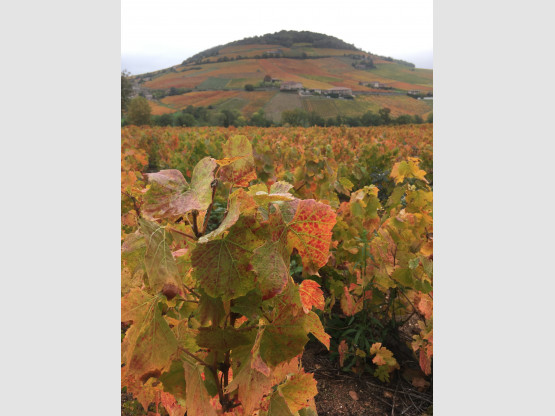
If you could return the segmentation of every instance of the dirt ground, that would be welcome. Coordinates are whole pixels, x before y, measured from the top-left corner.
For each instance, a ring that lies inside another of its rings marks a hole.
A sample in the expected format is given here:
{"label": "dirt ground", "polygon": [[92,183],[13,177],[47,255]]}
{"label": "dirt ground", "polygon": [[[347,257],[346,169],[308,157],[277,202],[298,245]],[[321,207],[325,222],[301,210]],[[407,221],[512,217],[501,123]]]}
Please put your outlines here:
{"label": "dirt ground", "polygon": [[312,372],[318,383],[318,394],[315,398],[318,414],[320,416],[381,416],[388,415],[419,416],[432,413],[426,411],[432,404],[432,395],[430,391],[420,392],[402,377],[398,374],[394,374],[390,383],[385,384],[367,373],[360,375],[344,372],[339,369],[338,363],[330,360],[328,350],[315,343],[309,343],[306,347],[302,360],[305,372]]}

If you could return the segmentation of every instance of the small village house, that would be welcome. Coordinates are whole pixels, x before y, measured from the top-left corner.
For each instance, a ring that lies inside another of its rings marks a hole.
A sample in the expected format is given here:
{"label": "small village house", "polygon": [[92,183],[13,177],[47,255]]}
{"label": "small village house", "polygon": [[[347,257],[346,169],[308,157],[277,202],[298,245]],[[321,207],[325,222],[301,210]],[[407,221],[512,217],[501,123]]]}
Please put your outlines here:
{"label": "small village house", "polygon": [[328,94],[336,94],[340,96],[353,96],[352,90],[350,88],[342,87],[335,87],[324,91]]}
{"label": "small village house", "polygon": [[285,82],[280,85],[280,90],[283,91],[296,91],[302,89],[303,87],[302,83],[293,81],[287,81],[289,82]]}

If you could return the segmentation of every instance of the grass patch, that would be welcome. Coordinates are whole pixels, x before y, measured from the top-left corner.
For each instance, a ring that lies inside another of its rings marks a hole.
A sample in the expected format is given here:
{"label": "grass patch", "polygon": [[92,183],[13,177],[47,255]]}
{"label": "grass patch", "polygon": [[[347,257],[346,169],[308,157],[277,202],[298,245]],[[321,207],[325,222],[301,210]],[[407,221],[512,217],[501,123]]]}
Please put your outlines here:
{"label": "grass patch", "polygon": [[264,107],[264,111],[267,117],[275,122],[279,122],[281,119],[281,115],[283,111],[288,110],[292,110],[296,108],[303,108],[300,97],[296,94],[292,93],[280,93],[275,94],[275,95]]}
{"label": "grass patch", "polygon": [[376,64],[377,68],[369,71],[372,73],[385,78],[404,82],[412,84],[433,86],[433,74],[431,70],[419,69],[415,69],[412,71],[407,67],[397,64],[391,64]]}
{"label": "grass patch", "polygon": [[340,78],[331,77],[327,76],[321,76],[309,74],[301,74],[299,75],[305,78],[312,80],[328,83],[336,82],[340,82],[344,80]]}
{"label": "grass patch", "polygon": [[220,78],[210,77],[197,86],[198,89],[209,89],[220,90],[224,88],[229,83],[230,79],[226,78]]}

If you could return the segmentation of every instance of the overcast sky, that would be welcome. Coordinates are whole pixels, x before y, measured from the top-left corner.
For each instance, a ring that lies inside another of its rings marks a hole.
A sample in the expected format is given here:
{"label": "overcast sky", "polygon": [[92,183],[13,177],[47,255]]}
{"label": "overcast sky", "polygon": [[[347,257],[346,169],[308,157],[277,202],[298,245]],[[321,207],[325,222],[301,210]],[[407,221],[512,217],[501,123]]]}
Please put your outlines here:
{"label": "overcast sky", "polygon": [[433,0],[320,0],[316,1],[286,0],[231,0],[225,1],[193,0],[121,0],[121,68],[135,74],[166,68],[180,63],[185,59],[203,50],[247,37],[277,32],[281,30],[307,30],[337,37],[365,51],[411,62],[419,68],[433,68]]}

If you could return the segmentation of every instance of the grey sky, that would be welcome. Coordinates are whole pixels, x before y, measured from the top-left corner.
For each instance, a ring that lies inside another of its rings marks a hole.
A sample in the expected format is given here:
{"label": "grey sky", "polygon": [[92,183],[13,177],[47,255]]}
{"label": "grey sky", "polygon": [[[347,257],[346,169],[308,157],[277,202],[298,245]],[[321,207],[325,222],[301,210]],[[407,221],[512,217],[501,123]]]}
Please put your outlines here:
{"label": "grey sky", "polygon": [[272,33],[282,30],[307,30],[337,37],[366,51],[412,62],[419,68],[433,68],[433,0],[369,0],[365,1],[345,0],[293,1],[241,0],[231,1],[121,0],[121,68],[137,74],[168,67],[180,63],[185,59],[205,49],[247,37]]}

